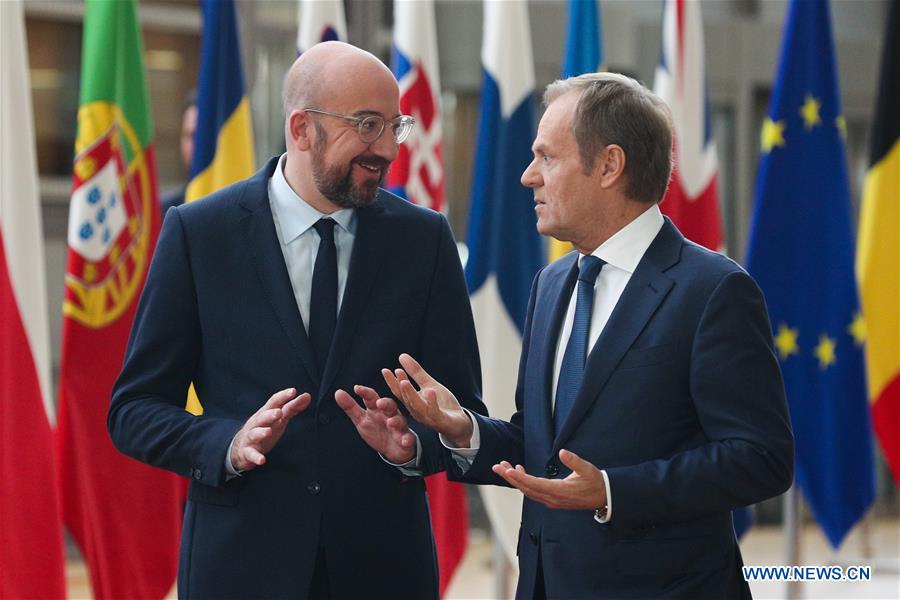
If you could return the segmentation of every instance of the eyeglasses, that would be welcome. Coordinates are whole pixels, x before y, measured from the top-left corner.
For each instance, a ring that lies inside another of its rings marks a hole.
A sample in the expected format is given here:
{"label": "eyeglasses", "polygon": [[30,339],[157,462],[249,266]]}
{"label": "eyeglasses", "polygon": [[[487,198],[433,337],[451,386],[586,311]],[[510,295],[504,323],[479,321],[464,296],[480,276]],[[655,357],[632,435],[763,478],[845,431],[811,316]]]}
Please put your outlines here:
{"label": "eyeglasses", "polygon": [[416,120],[410,116],[402,115],[389,120],[379,115],[369,115],[361,117],[339,114],[312,108],[305,108],[305,112],[320,114],[335,117],[357,123],[357,130],[360,140],[366,144],[374,143],[382,134],[388,122],[391,127],[391,132],[395,142],[399,144],[405,141],[411,132]]}

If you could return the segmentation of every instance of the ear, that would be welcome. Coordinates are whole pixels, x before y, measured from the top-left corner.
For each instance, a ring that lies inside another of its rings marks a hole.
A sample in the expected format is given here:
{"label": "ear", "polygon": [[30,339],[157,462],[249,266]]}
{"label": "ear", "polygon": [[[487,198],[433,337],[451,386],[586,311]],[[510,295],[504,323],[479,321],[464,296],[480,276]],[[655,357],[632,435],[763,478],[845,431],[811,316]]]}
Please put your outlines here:
{"label": "ear", "polygon": [[292,145],[297,149],[301,151],[307,151],[312,147],[314,132],[315,130],[308,114],[302,110],[298,109],[291,112],[288,118],[288,128],[289,138],[288,143]]}
{"label": "ear", "polygon": [[624,173],[626,162],[626,158],[623,148],[617,144],[610,144],[603,149],[598,157],[596,168],[600,178],[600,185],[604,188],[609,188],[614,186],[619,182],[624,180]]}

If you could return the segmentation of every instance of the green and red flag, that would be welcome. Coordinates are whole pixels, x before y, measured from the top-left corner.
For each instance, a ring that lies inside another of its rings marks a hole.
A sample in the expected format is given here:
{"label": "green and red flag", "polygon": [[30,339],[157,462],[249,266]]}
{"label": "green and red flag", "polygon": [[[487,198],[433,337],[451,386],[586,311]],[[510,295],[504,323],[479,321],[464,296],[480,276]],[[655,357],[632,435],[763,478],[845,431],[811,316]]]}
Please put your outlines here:
{"label": "green and red flag", "polygon": [[57,449],[65,522],[85,556],[95,598],[162,598],[170,591],[176,576],[183,485],[175,475],[147,466],[116,452],[106,431],[106,417],[112,386],[122,364],[127,339],[159,230],[158,194],[153,142],[153,125],[149,109],[142,41],[134,0],[86,0],[85,7],[80,101],[67,240],[68,255],[64,297]]}

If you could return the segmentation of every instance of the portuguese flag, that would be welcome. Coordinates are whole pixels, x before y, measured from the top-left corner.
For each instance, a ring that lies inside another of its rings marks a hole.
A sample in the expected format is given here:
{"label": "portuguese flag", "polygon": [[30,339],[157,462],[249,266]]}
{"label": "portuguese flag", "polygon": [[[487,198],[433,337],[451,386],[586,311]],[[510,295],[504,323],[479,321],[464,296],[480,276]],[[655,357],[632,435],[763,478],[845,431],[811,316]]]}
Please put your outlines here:
{"label": "portuguese flag", "polygon": [[896,482],[900,485],[900,8],[895,1],[890,6],[882,57],[880,86],[872,132],[869,168],[865,182],[859,228],[858,251],[856,265],[867,334],[867,375],[874,427]]}
{"label": "portuguese flag", "polygon": [[80,101],[67,240],[68,254],[64,296],[57,447],[64,520],[81,549],[88,566],[95,598],[162,598],[171,590],[176,574],[181,515],[181,483],[175,475],[146,466],[117,452],[106,431],[106,416],[113,384],[121,367],[128,335],[159,230],[158,194],[153,144],[153,124],[150,116],[141,37],[134,0],[86,0],[85,9]]}

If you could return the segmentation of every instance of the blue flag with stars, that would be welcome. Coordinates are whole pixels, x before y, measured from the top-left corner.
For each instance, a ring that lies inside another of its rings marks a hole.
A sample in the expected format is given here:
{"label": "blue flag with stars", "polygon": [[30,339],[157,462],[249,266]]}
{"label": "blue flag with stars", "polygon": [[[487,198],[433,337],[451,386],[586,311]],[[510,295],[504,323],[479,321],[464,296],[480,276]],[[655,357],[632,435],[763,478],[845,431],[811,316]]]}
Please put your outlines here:
{"label": "blue flag with stars", "polygon": [[761,135],[762,154],[758,173],[746,265],[765,293],[784,379],[796,443],[796,478],[814,515],[832,545],[837,548],[853,525],[862,517],[874,500],[875,487],[871,425],[865,385],[863,358],[864,326],[861,318],[854,275],[854,243],[845,144],[845,123],[841,112],[829,9],[825,0],[792,0],[789,6],[781,54],[770,107]]}

